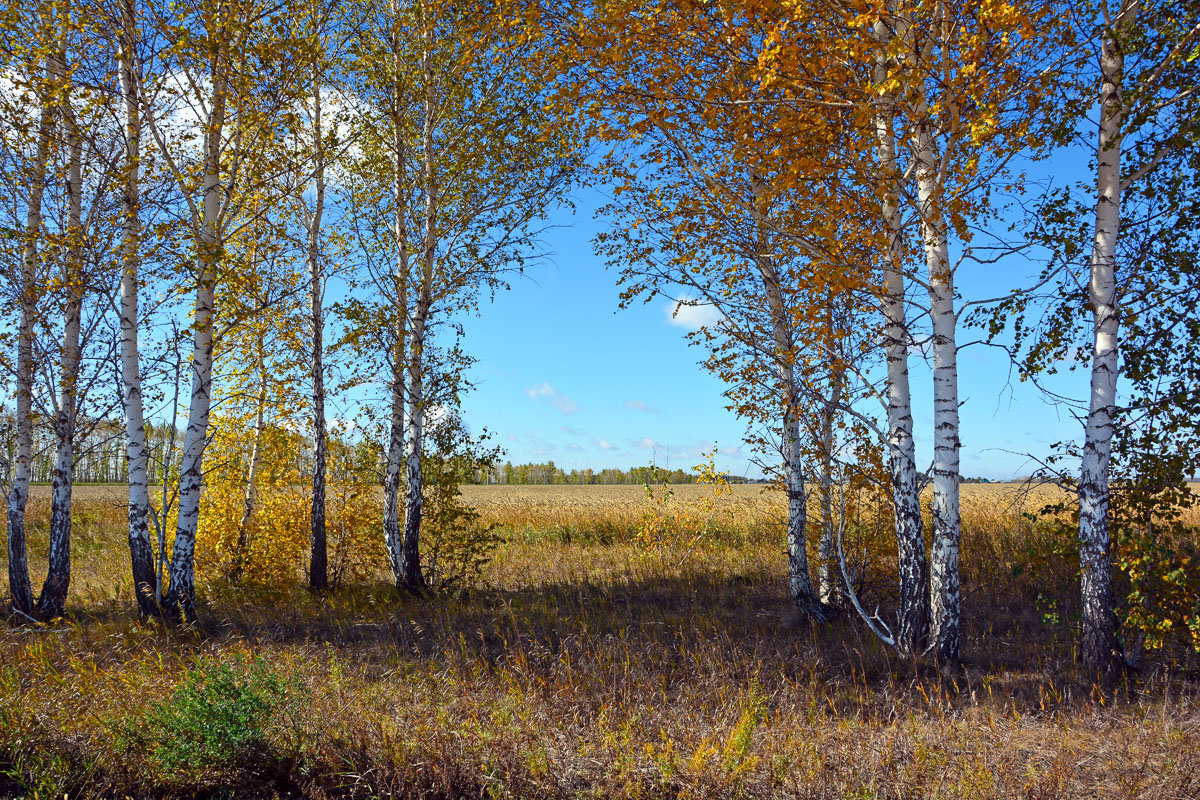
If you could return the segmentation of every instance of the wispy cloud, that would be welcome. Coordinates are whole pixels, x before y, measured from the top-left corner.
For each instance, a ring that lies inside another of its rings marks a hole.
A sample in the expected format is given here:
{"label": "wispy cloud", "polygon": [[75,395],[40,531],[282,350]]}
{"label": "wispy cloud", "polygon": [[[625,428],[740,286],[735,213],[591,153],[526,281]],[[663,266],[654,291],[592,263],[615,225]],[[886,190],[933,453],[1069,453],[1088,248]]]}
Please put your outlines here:
{"label": "wispy cloud", "polygon": [[642,401],[640,400],[631,400],[625,403],[625,407],[631,409],[651,413],[658,413],[659,409],[652,408]]}
{"label": "wispy cloud", "polygon": [[527,396],[536,400],[543,399],[556,409],[567,415],[578,412],[579,408],[577,404],[572,398],[556,390],[547,382],[526,389]]}
{"label": "wispy cloud", "polygon": [[668,322],[673,325],[694,331],[704,327],[715,327],[724,317],[715,306],[685,297],[675,301],[668,301],[664,307]]}
{"label": "wispy cloud", "polygon": [[660,448],[660,445],[652,438],[647,436],[639,439],[634,442],[634,446],[640,449],[651,450]]}
{"label": "wispy cloud", "polygon": [[536,456],[542,456],[552,454],[556,449],[555,444],[541,438],[532,432],[526,432],[525,437],[530,446],[530,452]]}
{"label": "wispy cloud", "polygon": [[598,449],[605,451],[610,451],[616,449],[616,446],[606,440],[599,438],[594,438],[593,443]]}

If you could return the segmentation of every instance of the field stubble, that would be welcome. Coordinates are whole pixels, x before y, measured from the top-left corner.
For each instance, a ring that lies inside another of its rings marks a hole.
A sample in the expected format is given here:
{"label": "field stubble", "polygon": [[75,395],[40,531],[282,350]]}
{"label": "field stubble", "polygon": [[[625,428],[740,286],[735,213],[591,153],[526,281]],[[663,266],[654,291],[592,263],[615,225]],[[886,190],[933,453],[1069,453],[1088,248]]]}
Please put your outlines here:
{"label": "field stubble", "polygon": [[[507,537],[477,589],[449,596],[403,597],[379,578],[316,597],[298,585],[267,593],[210,577],[202,582],[202,624],[189,631],[139,624],[130,609],[121,487],[81,487],[77,502],[72,618],[48,627],[9,627],[0,644],[0,789],[12,795],[467,797],[1182,798],[1200,797],[1200,690],[1178,665],[1155,663],[1103,694],[1073,668],[1071,565],[1053,561],[1029,570],[1030,536],[1011,486],[964,486],[964,580],[967,620],[964,670],[945,673],[893,657],[847,615],[818,630],[799,624],[787,602],[779,528],[783,502],[755,486],[736,486],[704,546],[685,562],[637,552],[627,538],[646,507],[642,487],[464,487],[486,520],[502,523]],[[207,686],[202,705],[260,708],[247,698],[260,689],[268,695],[249,750],[195,759],[182,769],[163,754],[199,741],[195,732],[233,723],[195,711],[180,686]],[[31,509],[34,566],[44,557],[44,494],[36,493]],[[704,487],[679,486],[677,499],[699,497]],[[221,695],[219,676],[229,674],[236,689]],[[871,591],[887,597],[887,573]],[[1027,511],[1046,502],[1035,496],[1024,500]]]}

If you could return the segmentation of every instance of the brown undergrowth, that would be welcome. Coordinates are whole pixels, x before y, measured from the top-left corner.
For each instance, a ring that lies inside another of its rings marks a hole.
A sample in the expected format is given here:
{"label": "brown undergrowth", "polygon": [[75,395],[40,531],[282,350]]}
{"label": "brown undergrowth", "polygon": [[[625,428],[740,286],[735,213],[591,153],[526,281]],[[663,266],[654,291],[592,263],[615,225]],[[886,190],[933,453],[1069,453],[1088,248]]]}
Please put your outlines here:
{"label": "brown undergrowth", "polygon": [[[15,796],[245,797],[776,798],[1187,798],[1200,796],[1200,686],[1187,652],[1160,652],[1104,692],[1075,669],[1070,568],[1037,543],[1038,532],[982,516],[968,527],[963,553],[967,612],[965,666],[952,672],[896,658],[846,615],[817,630],[799,623],[788,606],[781,549],[769,527],[750,529],[699,551],[683,564],[639,552],[619,537],[539,535],[535,515],[496,553],[481,587],[447,596],[403,597],[379,579],[316,597],[297,585],[277,592],[234,586],[215,576],[201,582],[201,624],[186,630],[139,624],[131,612],[121,515],[99,508],[78,518],[71,618],[48,627],[9,626],[0,637],[0,793]],[[868,596],[886,603],[890,583],[883,572],[864,584]],[[35,524],[32,564],[41,558]]]}

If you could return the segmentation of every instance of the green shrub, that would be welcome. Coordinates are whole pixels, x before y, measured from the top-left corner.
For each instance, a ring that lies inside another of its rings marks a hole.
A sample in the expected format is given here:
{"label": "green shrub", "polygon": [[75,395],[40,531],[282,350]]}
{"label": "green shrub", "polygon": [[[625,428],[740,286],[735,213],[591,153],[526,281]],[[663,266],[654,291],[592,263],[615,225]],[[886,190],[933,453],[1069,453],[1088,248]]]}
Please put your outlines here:
{"label": "green shrub", "polygon": [[168,700],[152,705],[144,720],[142,735],[149,738],[149,763],[169,774],[192,776],[232,769],[262,767],[284,760],[298,751],[298,741],[282,742],[282,734],[289,728],[294,732],[303,698],[303,689],[296,678],[282,678],[260,658],[249,660],[239,657],[231,661],[203,661],[190,671]]}

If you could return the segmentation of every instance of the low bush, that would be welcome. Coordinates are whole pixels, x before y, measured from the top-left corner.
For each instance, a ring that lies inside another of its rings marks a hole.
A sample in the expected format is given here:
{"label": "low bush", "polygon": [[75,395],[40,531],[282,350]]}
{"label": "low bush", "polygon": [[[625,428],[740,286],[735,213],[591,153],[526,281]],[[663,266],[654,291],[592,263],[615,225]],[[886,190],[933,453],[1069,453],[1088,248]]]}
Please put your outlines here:
{"label": "low bush", "polygon": [[203,660],[189,672],[166,701],[152,704],[136,724],[129,741],[145,746],[148,764],[157,776],[170,775],[187,782],[239,771],[268,772],[298,758],[302,743],[300,713],[307,700],[301,684],[293,677],[283,677],[262,658],[237,657],[229,661]]}

